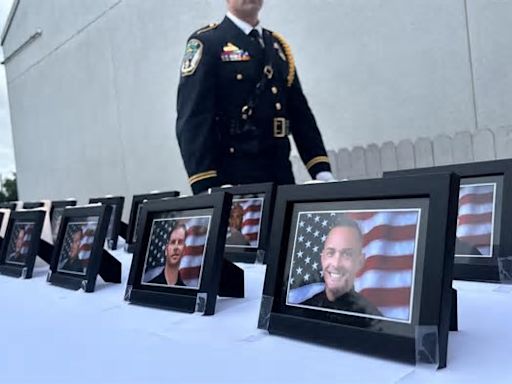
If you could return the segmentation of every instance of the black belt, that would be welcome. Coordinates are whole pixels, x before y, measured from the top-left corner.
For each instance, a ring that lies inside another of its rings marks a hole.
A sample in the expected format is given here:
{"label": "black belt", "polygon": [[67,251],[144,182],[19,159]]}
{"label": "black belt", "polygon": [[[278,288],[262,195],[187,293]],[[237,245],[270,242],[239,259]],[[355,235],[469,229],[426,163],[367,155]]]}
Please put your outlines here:
{"label": "black belt", "polygon": [[[258,126],[254,124],[254,122],[250,120],[243,120],[233,119],[229,120],[228,129],[229,135],[232,136],[247,135],[245,134],[255,133],[259,130]],[[271,120],[272,130],[272,136],[276,138],[284,138],[290,134],[290,121],[283,117],[276,117]],[[267,123],[261,125],[268,126]],[[267,131],[264,127],[262,131]]]}

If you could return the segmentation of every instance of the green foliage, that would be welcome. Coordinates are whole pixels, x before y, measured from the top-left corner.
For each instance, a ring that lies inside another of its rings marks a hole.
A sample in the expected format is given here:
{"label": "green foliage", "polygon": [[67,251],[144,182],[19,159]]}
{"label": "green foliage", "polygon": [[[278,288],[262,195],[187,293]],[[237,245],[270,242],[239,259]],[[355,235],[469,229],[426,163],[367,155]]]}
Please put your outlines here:
{"label": "green foliage", "polygon": [[1,181],[3,185],[0,185],[0,202],[10,201],[14,201],[18,200],[17,185],[16,173],[13,173],[13,177],[11,178],[6,178]]}

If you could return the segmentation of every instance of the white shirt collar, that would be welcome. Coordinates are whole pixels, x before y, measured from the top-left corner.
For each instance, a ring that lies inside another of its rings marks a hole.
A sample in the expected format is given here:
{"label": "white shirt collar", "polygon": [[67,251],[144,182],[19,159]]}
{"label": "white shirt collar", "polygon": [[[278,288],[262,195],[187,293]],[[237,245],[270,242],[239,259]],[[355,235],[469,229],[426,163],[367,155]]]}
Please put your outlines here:
{"label": "white shirt collar", "polygon": [[263,36],[263,29],[261,25],[261,23],[259,23],[254,27],[252,26],[248,23],[240,19],[228,11],[226,15],[229,19],[247,35],[253,30],[251,29],[256,29],[260,34],[260,36]]}

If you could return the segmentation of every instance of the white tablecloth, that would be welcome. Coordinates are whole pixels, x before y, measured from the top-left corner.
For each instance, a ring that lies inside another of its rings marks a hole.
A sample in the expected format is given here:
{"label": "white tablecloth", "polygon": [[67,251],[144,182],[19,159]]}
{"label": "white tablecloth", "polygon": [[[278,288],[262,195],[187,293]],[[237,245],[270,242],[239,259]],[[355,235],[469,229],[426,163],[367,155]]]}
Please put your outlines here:
{"label": "white tablecloth", "polygon": [[256,328],[265,268],[258,265],[242,265],[246,275],[246,299],[218,299],[216,315],[208,317],[131,305],[122,300],[132,256],[118,250],[115,255],[123,262],[123,284],[105,284],[99,278],[96,292],[70,291],[46,283],[46,268],[37,268],[31,281],[0,276],[0,383],[173,383],[199,382],[204,383],[300,383],[304,382],[325,383],[369,382],[388,383],[425,383],[512,382],[512,360],[509,351],[512,345],[512,291],[510,287],[491,284],[454,282],[459,294],[459,332],[450,334],[448,364],[447,369],[436,371],[430,368],[416,367],[271,335]]}

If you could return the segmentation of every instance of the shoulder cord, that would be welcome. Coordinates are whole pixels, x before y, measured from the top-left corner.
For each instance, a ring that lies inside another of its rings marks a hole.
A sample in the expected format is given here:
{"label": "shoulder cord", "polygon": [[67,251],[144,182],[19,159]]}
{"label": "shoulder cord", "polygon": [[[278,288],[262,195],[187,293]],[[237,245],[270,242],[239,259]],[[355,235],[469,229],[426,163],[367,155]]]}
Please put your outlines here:
{"label": "shoulder cord", "polygon": [[295,65],[295,61],[292,53],[291,48],[285,39],[282,35],[276,32],[272,32],[273,36],[278,40],[282,47],[288,61],[289,71],[288,70],[287,82],[288,88],[292,85],[295,78],[295,71],[296,73]]}

